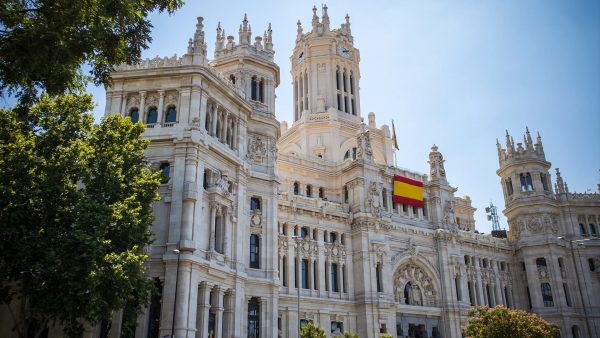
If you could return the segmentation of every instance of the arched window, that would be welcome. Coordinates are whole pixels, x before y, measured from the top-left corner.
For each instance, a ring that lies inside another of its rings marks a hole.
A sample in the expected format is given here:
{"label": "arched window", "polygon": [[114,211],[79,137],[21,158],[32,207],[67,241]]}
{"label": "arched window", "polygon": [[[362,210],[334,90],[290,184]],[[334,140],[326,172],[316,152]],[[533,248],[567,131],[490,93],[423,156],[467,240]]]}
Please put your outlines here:
{"label": "arched window", "polygon": [[509,196],[513,195],[514,192],[512,183],[512,179],[510,177],[508,178],[507,178],[505,182],[507,194]]}
{"label": "arched window", "polygon": [[545,307],[553,307],[553,299],[552,294],[551,287],[549,283],[542,283],[541,285],[541,289],[543,301]]}
{"label": "arched window", "polygon": [[146,124],[152,124],[157,123],[158,116],[158,112],[156,107],[153,106],[148,109],[148,111],[146,120]]}
{"label": "arched window", "polygon": [[167,109],[167,113],[165,118],[165,122],[168,123],[172,123],[176,122],[177,115],[176,108],[174,105],[169,105]]}
{"label": "arched window", "polygon": [[349,159],[350,155],[350,150],[348,150],[345,152],[344,159],[345,160]]}
{"label": "arched window", "polygon": [[312,184],[311,186],[310,184],[306,186],[306,196],[308,197],[312,197]]}
{"label": "arched window", "polygon": [[588,261],[588,263],[590,271],[594,272],[596,270],[595,263],[593,258],[589,258]]}
{"label": "arched window", "polygon": [[299,184],[298,182],[294,182],[293,187],[293,191],[294,195],[299,195]]}
{"label": "arched window", "polygon": [[135,107],[133,109],[132,107],[129,114],[130,118],[130,119],[132,123],[137,123],[139,120],[139,109]]}
{"label": "arched window", "polygon": [[342,76],[343,91],[346,92],[348,91],[346,82],[347,80],[347,75],[345,69]]}
{"label": "arched window", "polygon": [[579,231],[580,235],[584,235],[586,234],[585,227],[582,223],[579,223]]}
{"label": "arched window", "polygon": [[545,258],[541,257],[536,259],[536,265],[539,267],[547,267]]}
{"label": "arched window", "polygon": [[411,295],[413,291],[411,282],[407,282],[404,288],[404,303],[407,304],[411,304]]}
{"label": "arched window", "polygon": [[260,268],[260,240],[258,235],[254,234],[253,233],[250,237],[250,268],[254,268],[256,269]]}
{"label": "arched window", "polygon": [[252,197],[250,202],[251,210],[261,210],[261,202],[260,198],[256,197]]}
{"label": "arched window", "polygon": [[324,188],[322,187],[320,187],[319,190],[319,198],[321,198],[321,199],[325,198]]}
{"label": "arched window", "polygon": [[469,256],[465,255],[464,257],[465,265],[469,265]]}
{"label": "arched window", "polygon": [[260,325],[261,327],[260,318],[260,300],[256,297],[252,297],[248,303],[248,338],[260,338]]}
{"label": "arched window", "polygon": [[338,67],[336,70],[336,89],[339,90],[340,90],[340,72]]}
{"label": "arched window", "polygon": [[595,225],[591,223],[589,225],[589,234],[591,235],[595,235],[597,234]]}
{"label": "arched window", "polygon": [[469,296],[469,301],[472,306],[474,306],[475,305],[473,299],[474,299],[473,292],[472,284],[469,280],[467,283],[467,284]]}
{"label": "arched window", "polygon": [[521,192],[524,192],[533,191],[533,187],[531,175],[530,173],[525,173],[527,174],[520,174]]}
{"label": "arched window", "polygon": [[309,231],[308,227],[302,227],[300,230],[300,237],[303,238],[309,237]]}
{"label": "arched window", "polygon": [[236,79],[234,75],[232,73],[229,77],[230,82],[235,85],[236,83]]}
{"label": "arched window", "polygon": [[335,232],[330,232],[329,235],[329,242],[332,243],[336,243],[337,241],[337,233]]}
{"label": "arched window", "polygon": [[347,186],[344,186],[343,189],[343,195],[344,203],[348,203],[349,199],[349,192]]}
{"label": "arched window", "polygon": [[352,72],[350,72],[350,78],[349,76],[350,86],[350,93],[353,94],[354,94],[354,77]]}

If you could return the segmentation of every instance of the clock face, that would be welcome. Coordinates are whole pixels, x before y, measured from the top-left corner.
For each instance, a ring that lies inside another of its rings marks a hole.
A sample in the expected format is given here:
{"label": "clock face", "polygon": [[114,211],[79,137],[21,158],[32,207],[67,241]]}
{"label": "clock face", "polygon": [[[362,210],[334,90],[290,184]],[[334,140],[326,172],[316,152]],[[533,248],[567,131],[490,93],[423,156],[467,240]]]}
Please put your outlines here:
{"label": "clock face", "polygon": [[347,58],[349,58],[351,55],[351,51],[347,48],[344,46],[340,46],[339,48],[339,52],[340,56]]}
{"label": "clock face", "polygon": [[297,59],[297,63],[299,63],[303,60],[305,52],[304,54],[304,51],[302,51],[298,54]]}

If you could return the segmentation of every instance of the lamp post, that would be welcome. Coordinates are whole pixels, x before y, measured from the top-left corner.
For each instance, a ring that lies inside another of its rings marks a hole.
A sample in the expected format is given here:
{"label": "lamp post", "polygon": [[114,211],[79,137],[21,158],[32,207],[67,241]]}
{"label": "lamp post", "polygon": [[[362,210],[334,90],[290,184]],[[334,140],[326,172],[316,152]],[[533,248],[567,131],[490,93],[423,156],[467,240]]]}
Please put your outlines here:
{"label": "lamp post", "polygon": [[174,303],[172,321],[171,338],[175,338],[174,332],[175,324],[175,318],[177,302],[178,282],[179,269],[180,261],[180,250],[175,248],[172,252],[176,254],[177,254],[177,259],[176,276],[176,280],[174,298]]}
{"label": "lamp post", "polygon": [[300,236],[295,235],[291,237],[295,240],[296,244],[296,255],[297,265],[295,275],[296,275],[297,285],[296,284],[297,290],[297,298],[298,320],[298,335],[297,333],[298,338],[300,338],[300,326],[301,322],[300,315],[300,287],[301,283],[300,276],[298,276],[298,271],[302,270],[301,269],[300,265],[299,246],[300,245],[299,241],[300,241],[302,237]]}
{"label": "lamp post", "polygon": [[571,253],[572,262],[575,268],[575,271],[580,298],[582,305],[584,313],[586,326],[588,333],[588,335],[591,335],[591,330],[588,317],[587,310],[584,300],[583,292],[581,286],[578,268],[575,258],[575,251],[572,243],[577,243],[578,246],[583,246],[586,241],[594,240],[598,240],[597,238],[593,239],[583,239],[579,240],[567,239],[564,237],[558,237],[558,239],[564,241],[569,242],[570,249]]}

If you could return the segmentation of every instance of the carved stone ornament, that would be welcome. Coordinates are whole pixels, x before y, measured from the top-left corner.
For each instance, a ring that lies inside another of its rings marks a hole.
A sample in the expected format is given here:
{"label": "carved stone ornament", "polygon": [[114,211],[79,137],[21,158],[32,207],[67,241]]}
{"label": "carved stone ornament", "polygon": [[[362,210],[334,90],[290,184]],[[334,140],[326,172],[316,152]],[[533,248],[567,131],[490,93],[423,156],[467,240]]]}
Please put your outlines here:
{"label": "carved stone ornament", "polygon": [[262,218],[260,213],[254,213],[251,217],[251,224],[254,226],[260,226],[261,224]]}
{"label": "carved stone ornament", "polygon": [[288,238],[286,235],[279,235],[278,242],[279,253],[284,255],[288,253],[288,249],[289,245]]}
{"label": "carved stone ornament", "polygon": [[306,238],[302,238],[296,239],[296,243],[299,247],[299,252],[301,257],[317,257],[318,255],[318,251],[319,251],[317,242],[308,238],[309,237],[304,237]]}
{"label": "carved stone ornament", "polygon": [[540,281],[545,280],[549,280],[549,276],[548,267],[546,266],[539,266],[537,267],[538,277]]}
{"label": "carved stone ornament", "polygon": [[454,206],[454,202],[450,200],[447,200],[445,204],[443,222],[446,228],[452,231],[457,231],[458,227],[457,226],[455,211]]}
{"label": "carved stone ornament", "polygon": [[376,217],[382,217],[383,210],[380,199],[381,199],[381,183],[371,182],[370,184],[367,202],[370,209],[372,215]]}
{"label": "carved stone ornament", "polygon": [[404,293],[406,284],[410,282],[412,287],[409,296],[409,303],[412,305],[431,306],[435,306],[437,302],[437,293],[434,288],[433,280],[419,265],[412,263],[408,263],[401,266],[394,275],[394,292],[396,300],[404,303],[405,296]]}
{"label": "carved stone ornament", "polygon": [[266,158],[267,154],[267,146],[266,142],[263,138],[256,136],[251,136],[249,139],[247,157],[249,161],[258,164],[262,164]]}
{"label": "carved stone ornament", "polygon": [[145,103],[147,107],[153,106],[157,106],[158,102],[158,98],[154,95],[149,95],[151,96],[148,96]]}
{"label": "carved stone ornament", "polygon": [[362,123],[358,134],[356,138],[357,140],[357,159],[372,160],[373,154],[370,139],[370,131],[366,128],[366,124]]}
{"label": "carved stone ornament", "polygon": [[140,105],[140,100],[138,96],[132,96],[128,98],[127,103],[127,107],[130,108],[135,107],[139,107]]}
{"label": "carved stone ornament", "polygon": [[218,179],[215,183],[215,185],[218,189],[222,193],[226,196],[230,196],[232,194],[229,190],[230,185],[231,183],[229,182],[227,174],[222,173]]}
{"label": "carved stone ornament", "polygon": [[345,246],[340,243],[324,243],[325,255],[330,261],[337,262],[341,262],[345,261],[346,257],[346,251]]}

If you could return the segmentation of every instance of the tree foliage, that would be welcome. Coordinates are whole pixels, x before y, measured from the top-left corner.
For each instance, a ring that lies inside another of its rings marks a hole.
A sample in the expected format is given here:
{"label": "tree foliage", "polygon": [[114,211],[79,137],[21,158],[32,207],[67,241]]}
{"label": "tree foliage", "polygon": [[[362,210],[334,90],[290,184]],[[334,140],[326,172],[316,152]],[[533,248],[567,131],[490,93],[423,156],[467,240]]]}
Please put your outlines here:
{"label": "tree foliage", "polygon": [[88,112],[93,106],[91,96],[86,94],[70,94],[53,98],[44,95],[36,105],[0,111],[0,215],[0,302],[7,304],[20,320],[14,325],[19,335],[24,337],[31,323],[37,322],[40,328],[52,323],[62,324],[68,336],[78,336],[82,331],[82,319],[93,323],[109,318],[112,311],[135,303],[136,311],[147,301],[151,285],[144,276],[143,264],[146,258],[143,249],[149,242],[152,217],[152,202],[157,199],[160,174],[144,163],[144,152],[148,142],[141,139],[144,127],[119,116],[106,117],[99,125],[93,123],[93,117]]}
{"label": "tree foliage", "polygon": [[514,310],[508,309],[503,306],[497,306],[493,308],[483,307],[472,308],[468,314],[470,318],[464,332],[465,336],[469,338],[499,338],[504,337],[527,338],[554,338],[559,331],[556,327],[535,314],[520,310]]}
{"label": "tree foliage", "polygon": [[314,324],[311,320],[301,329],[300,333],[300,337],[303,338],[326,338],[325,332],[318,324]]}
{"label": "tree foliage", "polygon": [[0,91],[6,89],[17,90],[21,95],[35,96],[39,88],[51,95],[61,94],[68,90],[80,88],[82,76],[80,66],[87,63],[91,68],[91,74],[96,84],[108,84],[109,74],[114,65],[122,63],[134,63],[140,59],[142,49],[146,49],[151,41],[150,32],[152,26],[147,17],[153,11],[172,13],[182,5],[183,0],[146,0],[142,1],[116,0],[5,0],[0,3]]}

